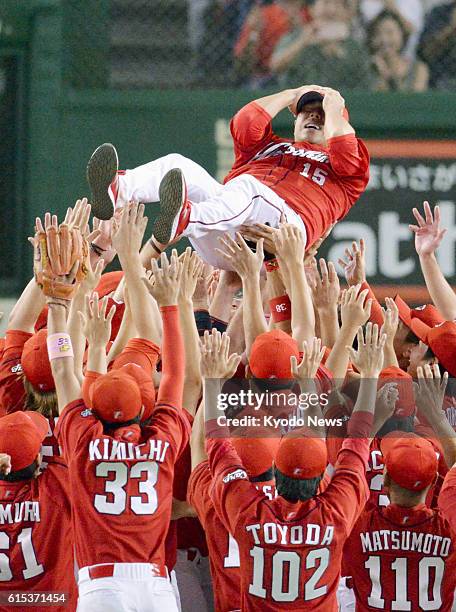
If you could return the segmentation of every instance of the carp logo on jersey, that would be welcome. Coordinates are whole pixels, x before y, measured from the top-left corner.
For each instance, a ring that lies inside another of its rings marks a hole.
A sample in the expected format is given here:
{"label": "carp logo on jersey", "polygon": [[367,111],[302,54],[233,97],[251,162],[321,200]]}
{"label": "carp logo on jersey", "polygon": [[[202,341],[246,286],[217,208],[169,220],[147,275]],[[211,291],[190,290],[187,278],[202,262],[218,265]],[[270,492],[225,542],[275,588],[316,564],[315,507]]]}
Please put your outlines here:
{"label": "carp logo on jersey", "polygon": [[248,479],[247,474],[244,470],[240,469],[237,470],[226,475],[223,479],[223,481],[225,484],[237,479]]}
{"label": "carp logo on jersey", "polygon": [[329,163],[329,156],[325,153],[321,151],[303,149],[294,147],[291,143],[275,143],[268,146],[253,157],[251,161],[282,155],[290,155],[324,163]]}
{"label": "carp logo on jersey", "polygon": [[82,411],[81,411],[80,415],[83,417],[88,417],[92,415],[92,411],[91,410],[86,408]]}

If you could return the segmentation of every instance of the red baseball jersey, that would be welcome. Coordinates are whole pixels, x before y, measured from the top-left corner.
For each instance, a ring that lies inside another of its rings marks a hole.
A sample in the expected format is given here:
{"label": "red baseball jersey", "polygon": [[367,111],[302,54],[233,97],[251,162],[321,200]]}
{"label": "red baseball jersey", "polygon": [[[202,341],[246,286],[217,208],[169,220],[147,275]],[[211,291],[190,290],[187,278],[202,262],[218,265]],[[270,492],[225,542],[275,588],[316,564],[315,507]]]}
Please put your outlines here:
{"label": "red baseball jersey", "polygon": [[237,454],[227,441],[213,439],[208,443],[209,460],[213,481],[211,496],[218,514],[239,545],[241,564],[241,608],[244,612],[255,610],[266,612],[307,609],[322,612],[337,611],[336,592],[339,580],[343,545],[368,498],[368,487],[364,476],[369,444],[366,439],[347,439],[340,453],[334,476],[324,492],[305,502],[291,503],[280,497],[270,501],[250,482]]}
{"label": "red baseball jersey", "polygon": [[366,188],[369,177],[369,155],[365,144],[353,134],[329,139],[327,147],[306,142],[296,142],[278,137],[273,133],[271,123],[272,119],[268,112],[255,102],[251,102],[240,110],[231,121],[231,133],[234,141],[235,161],[232,169],[225,179],[225,183],[242,174],[248,174],[255,177],[284,199],[289,206],[300,215],[307,230],[307,246],[313,244],[333,224],[344,217]]}
{"label": "red baseball jersey", "polygon": [[103,433],[103,425],[87,408],[82,400],[76,400],[68,405],[61,414],[56,433],[68,466],[73,508],[73,521],[77,563],[80,568],[98,563],[165,563],[164,543],[170,520],[172,501],[172,488],[175,460],[188,440],[189,432],[188,423],[179,410],[172,406],[157,404],[150,425],[144,428],[141,440],[138,444],[119,441]]}
{"label": "red baseball jersey", "polygon": [[387,610],[438,610],[442,612],[451,612],[456,585],[456,534],[439,511],[429,509],[424,503],[409,509],[391,503],[388,507],[371,509],[362,513],[347,542],[345,553],[351,568],[358,611]]}
{"label": "red baseball jersey", "polygon": [[1,415],[24,409],[25,395],[25,391],[22,376],[21,358],[24,345],[32,336],[32,334],[18,330],[8,330],[6,334],[4,351],[0,363],[0,413]]}
{"label": "red baseball jersey", "polygon": [[[188,482],[188,501],[194,507],[205,530],[209,556],[216,612],[229,612],[240,609],[241,602],[240,597],[240,583],[241,585],[239,547],[234,537],[230,534],[217,514],[210,493],[212,478],[208,461],[203,461],[193,471]],[[256,487],[266,498],[271,500],[276,497],[275,485],[272,481],[265,483],[256,483]]]}
{"label": "red baseball jersey", "polygon": [[[66,593],[69,598],[69,605],[49,608],[45,606],[35,606],[25,609],[38,611],[51,609],[60,612],[70,612],[76,609],[77,596],[74,575],[73,542],[71,524],[71,511],[68,493],[68,469],[60,458],[50,463],[45,471],[35,480],[10,483],[0,480],[0,591],[20,591],[30,593],[45,591],[56,593]],[[14,607],[0,604],[0,612],[10,612]]]}

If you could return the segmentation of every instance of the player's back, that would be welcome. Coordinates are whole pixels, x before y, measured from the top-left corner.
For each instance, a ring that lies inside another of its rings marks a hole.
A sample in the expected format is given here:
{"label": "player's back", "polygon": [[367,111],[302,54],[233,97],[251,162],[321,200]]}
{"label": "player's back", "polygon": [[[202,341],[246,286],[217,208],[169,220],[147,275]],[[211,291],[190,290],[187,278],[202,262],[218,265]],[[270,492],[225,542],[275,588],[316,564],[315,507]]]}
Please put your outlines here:
{"label": "player's back", "polygon": [[348,533],[348,526],[340,507],[332,503],[333,495],[330,484],[327,491],[304,502],[291,503],[280,497],[273,500],[266,500],[256,505],[254,512],[245,515],[234,535],[239,544],[241,558],[242,610],[276,611],[281,610],[310,610],[329,612],[338,610],[335,595],[340,574],[340,568],[343,546]]}
{"label": "player's back", "polygon": [[[0,612],[12,610],[1,595],[11,591],[19,591],[31,597],[38,592],[65,593],[70,603],[66,607],[54,604],[63,603],[62,598],[56,597],[52,610],[70,612],[76,608],[76,586],[74,576],[73,545],[70,505],[68,494],[68,470],[62,460],[54,459],[37,479],[26,481],[12,482],[0,481],[0,546],[2,550],[0,566],[0,600]],[[45,604],[49,605],[52,600],[27,599],[27,609],[42,610]],[[28,608],[32,601],[42,604]]]}
{"label": "player's back", "polygon": [[77,563],[80,568],[105,563],[156,563],[162,571],[165,565],[164,545],[171,515],[173,478],[175,461],[188,437],[188,423],[176,409],[165,406],[157,408],[154,413],[153,424],[142,429],[142,438],[136,443],[116,439],[104,433],[102,424],[79,399],[66,407],[59,421],[57,433],[69,466]]}
{"label": "player's back", "polygon": [[387,507],[368,510],[362,514],[347,542],[346,553],[351,566],[358,611],[377,610],[437,610],[444,612],[451,610],[456,582],[456,535],[438,511],[429,509],[424,503],[411,509],[392,504]]}

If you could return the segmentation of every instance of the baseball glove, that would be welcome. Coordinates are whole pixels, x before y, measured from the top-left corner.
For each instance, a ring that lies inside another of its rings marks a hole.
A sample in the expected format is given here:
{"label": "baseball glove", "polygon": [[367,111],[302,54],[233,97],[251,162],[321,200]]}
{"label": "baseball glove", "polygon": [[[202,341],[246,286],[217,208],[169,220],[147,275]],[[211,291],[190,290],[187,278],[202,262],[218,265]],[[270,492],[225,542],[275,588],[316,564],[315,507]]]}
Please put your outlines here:
{"label": "baseball glove", "polygon": [[61,224],[58,228],[52,225],[44,231],[38,231],[35,235],[35,245],[34,272],[36,281],[46,296],[66,300],[71,300],[80,283],[87,275],[88,269],[86,264],[88,256],[88,247],[78,228],[70,229],[67,224]]}

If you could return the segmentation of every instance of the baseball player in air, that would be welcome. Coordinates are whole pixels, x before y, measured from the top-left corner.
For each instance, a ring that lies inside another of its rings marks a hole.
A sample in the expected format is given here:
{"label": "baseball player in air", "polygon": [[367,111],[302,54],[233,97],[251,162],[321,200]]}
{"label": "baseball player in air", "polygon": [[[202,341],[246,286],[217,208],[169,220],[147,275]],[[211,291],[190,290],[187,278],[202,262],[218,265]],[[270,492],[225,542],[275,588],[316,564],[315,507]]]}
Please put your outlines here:
{"label": "baseball player in air", "polygon": [[[100,219],[110,219],[116,208],[123,207],[128,201],[161,202],[149,244],[151,253],[160,251],[181,236],[187,237],[198,252],[207,262],[219,268],[230,267],[214,250],[219,246],[218,238],[228,233],[233,237],[242,225],[266,224],[277,227],[282,216],[305,232],[307,249],[315,242],[336,222],[345,216],[366,188],[369,176],[369,156],[365,145],[355,134],[355,130],[349,122],[344,100],[340,93],[329,88],[312,85],[284,91],[258,99],[245,106],[232,118],[231,127],[236,162],[221,185],[198,164],[178,154],[171,154],[131,170],[119,171],[117,154],[113,144],[104,144],[96,149],[88,163],[87,174],[92,193],[92,211]],[[273,133],[271,122],[278,113],[287,108],[295,115],[293,140],[281,138]]]}

